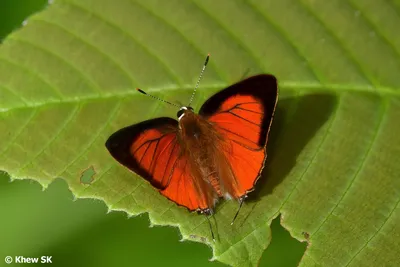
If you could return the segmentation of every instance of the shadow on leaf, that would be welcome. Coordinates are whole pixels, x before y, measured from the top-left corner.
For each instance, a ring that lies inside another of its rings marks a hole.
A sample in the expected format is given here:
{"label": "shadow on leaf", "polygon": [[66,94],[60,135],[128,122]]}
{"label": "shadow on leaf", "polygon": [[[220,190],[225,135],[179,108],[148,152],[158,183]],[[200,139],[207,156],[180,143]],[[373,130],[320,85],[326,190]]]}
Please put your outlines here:
{"label": "shadow on leaf", "polygon": [[[272,193],[275,187],[282,182],[296,163],[296,159],[302,150],[313,137],[321,126],[328,120],[337,102],[336,96],[327,93],[323,94],[316,94],[300,96],[279,100],[272,125],[267,148],[268,155],[266,164],[262,174],[254,189],[256,190],[249,195],[248,201],[257,201],[263,196]],[[293,114],[289,114],[290,110],[294,110]]]}

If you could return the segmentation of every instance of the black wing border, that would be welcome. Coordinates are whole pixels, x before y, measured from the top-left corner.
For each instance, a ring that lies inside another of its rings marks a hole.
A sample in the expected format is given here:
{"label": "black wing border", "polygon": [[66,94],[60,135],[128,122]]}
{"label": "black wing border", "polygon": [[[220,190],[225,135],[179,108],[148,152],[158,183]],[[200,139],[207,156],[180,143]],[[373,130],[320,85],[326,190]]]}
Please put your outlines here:
{"label": "black wing border", "polygon": [[[155,180],[149,172],[140,165],[140,161],[137,161],[132,155],[130,151],[131,146],[141,134],[143,132],[150,129],[156,129],[166,133],[159,138],[151,140],[157,142],[163,138],[166,134],[177,134],[178,128],[178,121],[168,117],[157,118],[148,120],[122,128],[111,135],[106,141],[105,145],[112,157],[125,167],[144,178],[151,183],[151,185],[161,190],[165,189],[168,185],[163,186],[162,184]],[[178,143],[173,145],[179,145]]]}

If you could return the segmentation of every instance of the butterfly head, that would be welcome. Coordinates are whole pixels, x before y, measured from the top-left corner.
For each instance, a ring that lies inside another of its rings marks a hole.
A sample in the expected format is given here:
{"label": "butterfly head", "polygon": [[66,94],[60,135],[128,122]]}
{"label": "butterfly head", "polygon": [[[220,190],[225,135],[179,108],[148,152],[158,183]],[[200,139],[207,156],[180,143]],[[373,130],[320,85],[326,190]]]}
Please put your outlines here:
{"label": "butterfly head", "polygon": [[184,106],[182,107],[181,107],[177,113],[177,117],[179,122],[187,113],[192,112],[193,114],[194,110],[192,107],[188,106]]}

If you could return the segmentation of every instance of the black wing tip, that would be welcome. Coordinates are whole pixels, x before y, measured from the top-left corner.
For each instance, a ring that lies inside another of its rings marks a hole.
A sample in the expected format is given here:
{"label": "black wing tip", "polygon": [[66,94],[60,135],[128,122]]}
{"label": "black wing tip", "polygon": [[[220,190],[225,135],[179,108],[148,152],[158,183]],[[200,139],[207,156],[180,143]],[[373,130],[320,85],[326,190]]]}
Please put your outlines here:
{"label": "black wing tip", "polygon": [[114,149],[118,147],[119,145],[119,143],[115,142],[117,138],[116,137],[116,136],[118,132],[113,133],[107,140],[106,139],[105,146],[111,155],[113,155],[113,153]]}
{"label": "black wing tip", "polygon": [[278,87],[277,78],[273,75],[264,73],[251,76],[229,86],[221,90],[212,96],[204,103],[200,109],[199,114],[206,117],[216,112],[222,102],[226,99],[232,96],[237,95],[252,95],[258,98],[263,100],[264,106],[275,106],[277,100],[278,92]]}
{"label": "black wing tip", "polygon": [[273,82],[277,84],[277,77],[271,74],[263,73],[264,74],[259,74],[248,77],[242,80],[235,84],[239,84],[246,81],[255,80],[260,80],[260,82],[265,81]]}

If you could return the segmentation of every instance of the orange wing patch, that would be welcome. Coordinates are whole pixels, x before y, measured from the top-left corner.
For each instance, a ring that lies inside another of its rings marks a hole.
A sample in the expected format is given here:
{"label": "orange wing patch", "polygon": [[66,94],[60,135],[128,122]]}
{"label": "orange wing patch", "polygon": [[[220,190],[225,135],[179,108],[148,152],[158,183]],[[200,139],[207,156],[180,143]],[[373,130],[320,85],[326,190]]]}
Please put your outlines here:
{"label": "orange wing patch", "polygon": [[229,139],[245,147],[250,150],[258,150],[264,147],[259,143],[263,128],[262,126],[263,114],[262,104],[253,97],[251,96],[236,96],[227,100],[220,108],[217,114],[209,118],[209,121],[213,123],[215,127],[221,131],[225,135],[229,136]]}
{"label": "orange wing patch", "polygon": [[175,133],[163,134],[158,129],[149,129],[140,134],[137,140],[131,145],[131,153],[141,168],[145,170],[151,178],[151,183],[160,190],[161,194],[179,205],[187,207],[189,210],[206,209],[208,206],[205,197],[196,189],[188,162],[181,153],[177,138]]}
{"label": "orange wing patch", "polygon": [[[227,145],[221,146],[226,148],[224,151],[225,156],[229,162],[232,170],[236,179],[235,198],[242,196],[252,189],[263,167],[266,154],[264,147],[264,143],[260,141],[264,131],[263,123],[264,115],[264,108],[260,100],[253,96],[247,95],[236,95],[223,102],[216,114],[207,119],[212,122],[215,128],[222,136]],[[224,181],[224,183],[229,183],[232,181]]]}
{"label": "orange wing patch", "polygon": [[175,133],[163,134],[158,129],[149,129],[140,134],[137,140],[134,141],[130,149],[130,153],[140,167],[147,172],[147,176],[151,178],[150,182],[159,189],[165,189],[170,182],[172,173],[178,162],[180,152],[178,147]]}
{"label": "orange wing patch", "polygon": [[191,171],[186,159],[180,159],[171,176],[170,182],[166,189],[159,192],[179,205],[187,207],[190,211],[199,210],[204,210],[209,208],[205,195],[201,194],[194,184],[194,180],[191,174]]}
{"label": "orange wing patch", "polygon": [[266,153],[264,149],[257,151],[250,150],[236,143],[232,143],[232,153],[225,153],[230,163],[238,184],[237,193],[236,197],[240,197],[251,191],[257,181],[264,166],[264,162],[266,158]]}

